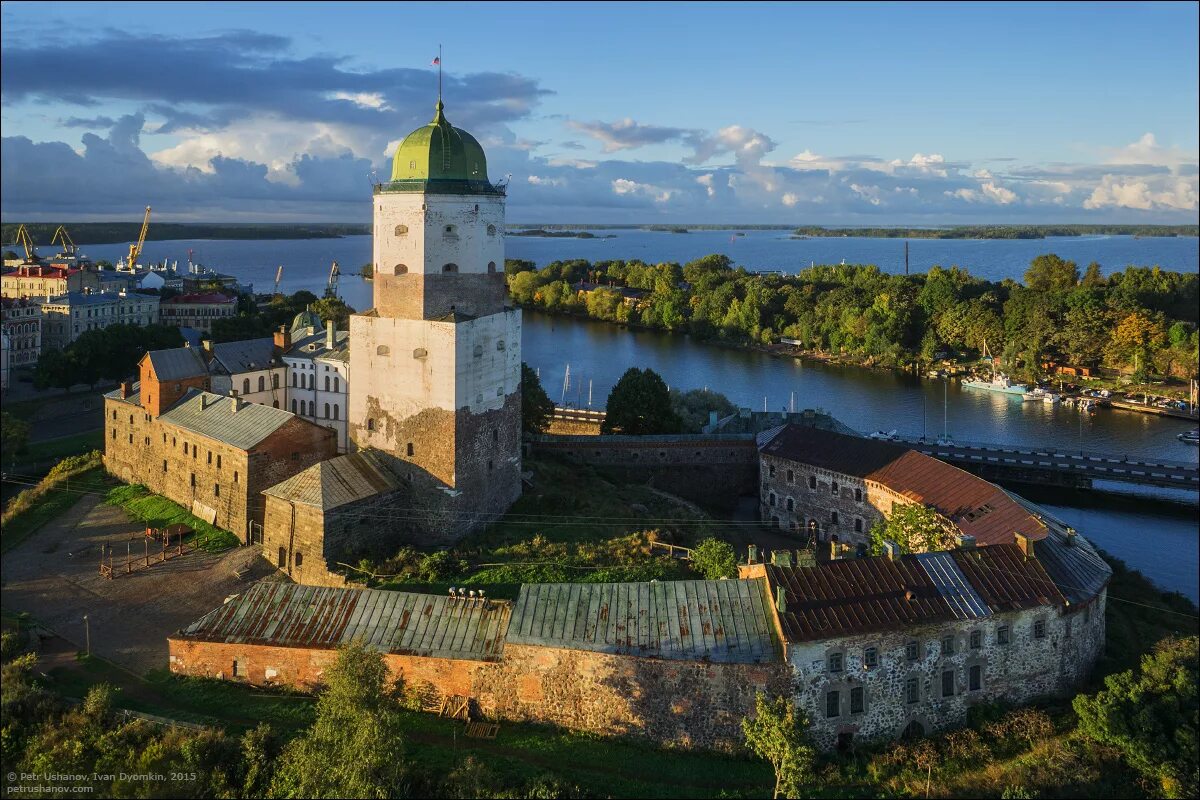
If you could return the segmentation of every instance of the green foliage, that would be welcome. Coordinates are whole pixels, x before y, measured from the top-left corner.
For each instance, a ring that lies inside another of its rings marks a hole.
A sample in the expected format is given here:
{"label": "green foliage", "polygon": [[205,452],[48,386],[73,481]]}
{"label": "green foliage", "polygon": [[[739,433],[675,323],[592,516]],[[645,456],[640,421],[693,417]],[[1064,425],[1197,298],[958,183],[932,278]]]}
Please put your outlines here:
{"label": "green foliage", "polygon": [[716,412],[719,419],[736,412],[736,406],[723,394],[705,389],[695,389],[685,392],[675,389],[670,389],[671,409],[681,419],[681,433],[700,433],[703,426],[708,424],[710,412]]}
{"label": "green foliage", "polygon": [[554,410],[554,404],[543,389],[536,371],[529,367],[526,363],[522,362],[522,377],[521,381],[522,403],[522,427],[523,433],[532,435],[543,433],[549,426]]}
{"label": "green foliage", "polygon": [[314,302],[311,309],[321,319],[327,321],[333,319],[336,330],[349,330],[349,315],[356,313],[355,309],[349,306],[340,297],[325,297]]}
{"label": "green foliage", "polygon": [[607,401],[606,418],[602,426],[602,432],[630,435],[641,435],[678,433],[681,428],[681,421],[672,408],[670,396],[666,385],[658,374],[650,369],[629,368],[612,390]]}
{"label": "green foliage", "polygon": [[284,748],[271,789],[272,796],[306,798],[384,798],[407,796],[409,787],[409,770],[404,755],[403,725],[400,708],[390,688],[388,668],[381,653],[357,641],[340,648],[336,662],[325,673],[325,687],[317,701],[316,718],[311,728]]}
{"label": "green foliage", "polygon": [[1035,257],[1024,275],[1025,286],[1032,290],[1042,292],[1059,292],[1072,290],[1079,282],[1079,271],[1075,262],[1067,261],[1053,254],[1046,254]]}
{"label": "green foliage", "polygon": [[699,542],[693,550],[691,564],[693,569],[709,580],[737,577],[738,572],[736,555],[732,545],[723,540],[709,537]]}
{"label": "green foliage", "polygon": [[417,572],[417,577],[421,580],[427,582],[439,582],[462,573],[468,567],[465,563],[456,558],[448,551],[438,551],[427,555],[421,558]]}
{"label": "green foliage", "polygon": [[109,505],[120,506],[134,519],[141,521],[148,527],[161,528],[176,524],[186,525],[194,531],[189,543],[210,552],[217,552],[237,546],[241,542],[235,534],[216,527],[196,517],[182,507],[168,499],[151,493],[144,485],[119,485],[108,492],[105,502]]}
{"label": "green foliage", "polygon": [[872,555],[880,555],[884,553],[883,542],[889,540],[896,544],[902,553],[919,553],[952,549],[957,545],[955,536],[943,523],[935,510],[918,503],[897,503],[886,520],[876,520],[868,533],[869,551]]}
{"label": "green foliage", "polygon": [[807,740],[806,732],[808,721],[802,712],[796,709],[793,702],[784,697],[778,697],[773,701],[768,701],[765,694],[758,692],[755,698],[755,716],[742,719],[742,727],[747,747],[754,754],[770,763],[775,773],[775,784],[772,797],[799,797],[804,785],[812,780],[815,753]]}
{"label": "green foliage", "polygon": [[102,455],[98,450],[87,454],[65,458],[57,464],[34,486],[22,491],[8,503],[0,517],[0,547],[6,551],[17,545],[48,521],[55,518],[79,501],[83,493],[106,488],[101,468]]}
{"label": "green foliage", "polygon": [[13,416],[6,411],[0,411],[0,451],[6,455],[10,461],[14,460],[17,453],[24,449],[28,440],[29,424],[25,421]]}
{"label": "green foliage", "polygon": [[34,385],[41,389],[50,387],[65,388],[81,383],[94,384],[102,379],[119,380],[135,374],[141,357],[148,351],[182,346],[183,339],[177,327],[164,325],[152,325],[144,326],[117,324],[104,328],[85,331],[64,350],[46,350],[40,358],[34,375]]}
{"label": "green foliage", "polygon": [[1082,733],[1097,741],[1117,747],[1132,766],[1147,777],[1158,782],[1166,797],[1196,797],[1200,792],[1197,775],[1200,770],[1200,701],[1197,690],[1197,674],[1200,667],[1197,651],[1200,641],[1195,637],[1163,640],[1151,654],[1143,656],[1139,671],[1131,670],[1108,676],[1103,690],[1093,696],[1079,695],[1073,703]]}

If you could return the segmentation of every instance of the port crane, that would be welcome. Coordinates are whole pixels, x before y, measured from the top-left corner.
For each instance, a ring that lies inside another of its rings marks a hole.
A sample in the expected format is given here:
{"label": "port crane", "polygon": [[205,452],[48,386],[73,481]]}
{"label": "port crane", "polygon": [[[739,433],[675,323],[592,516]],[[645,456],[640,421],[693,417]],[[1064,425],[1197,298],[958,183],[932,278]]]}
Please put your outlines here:
{"label": "port crane", "polygon": [[340,272],[338,263],[335,259],[332,264],[324,296],[327,298],[337,298],[337,288]]}
{"label": "port crane", "polygon": [[280,285],[283,273],[283,265],[279,265],[275,277],[273,294],[277,297],[280,293]]}
{"label": "port crane", "polygon": [[145,210],[145,215],[138,239],[136,243],[130,245],[128,260],[129,270],[136,271],[137,260],[141,254],[147,233],[151,214],[151,207],[147,206]]}
{"label": "port crane", "polygon": [[60,243],[62,247],[62,252],[67,255],[73,256],[76,254],[77,248],[64,225],[59,225],[53,237],[50,244]]}
{"label": "port crane", "polygon": [[24,224],[20,224],[16,234],[16,240],[15,244],[21,245],[25,252],[25,259],[26,263],[30,263],[38,261],[35,246],[29,233]]}

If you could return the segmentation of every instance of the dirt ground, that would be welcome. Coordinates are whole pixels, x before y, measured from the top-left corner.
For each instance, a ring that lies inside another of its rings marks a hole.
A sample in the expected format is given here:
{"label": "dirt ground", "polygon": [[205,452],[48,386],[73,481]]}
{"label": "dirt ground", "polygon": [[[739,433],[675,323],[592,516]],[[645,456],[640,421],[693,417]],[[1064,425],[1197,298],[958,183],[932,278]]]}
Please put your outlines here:
{"label": "dirt ground", "polygon": [[[135,557],[144,553],[144,527],[129,518],[122,508],[102,504],[99,498],[88,496],[5,555],[0,570],[0,602],[7,612],[29,612],[39,624],[84,650],[90,641],[91,651],[139,674],[167,666],[167,636],[220,605],[230,595],[244,591],[255,580],[269,574],[270,568],[252,548],[239,548],[216,555],[197,551],[126,574],[122,571],[128,541]],[[112,545],[117,576],[111,580],[99,575],[101,544]],[[240,580],[235,573],[246,566],[251,571]]]}

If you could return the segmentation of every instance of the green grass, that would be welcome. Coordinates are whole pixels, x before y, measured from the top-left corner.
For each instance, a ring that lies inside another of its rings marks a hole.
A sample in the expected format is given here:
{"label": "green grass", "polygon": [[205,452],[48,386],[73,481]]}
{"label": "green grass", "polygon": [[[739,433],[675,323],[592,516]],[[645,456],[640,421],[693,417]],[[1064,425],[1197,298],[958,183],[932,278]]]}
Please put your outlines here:
{"label": "green grass", "polygon": [[31,464],[85,453],[99,449],[103,449],[103,430],[97,430],[29,444],[18,455],[18,463]]}
{"label": "green grass", "polygon": [[7,552],[28,538],[43,525],[59,516],[75,505],[86,493],[93,492],[98,493],[107,491],[111,483],[101,467],[93,467],[66,480],[42,487],[26,501],[21,501],[21,494],[11,502],[10,510],[19,502],[25,507],[10,516],[7,513],[0,536],[0,552]]}
{"label": "green grass", "polygon": [[110,505],[120,506],[133,518],[151,527],[160,528],[175,524],[185,524],[195,532],[186,540],[189,544],[209,552],[218,552],[240,545],[239,539],[232,533],[218,528],[196,517],[179,505],[161,496],[152,494],[144,485],[135,484],[118,486],[109,492],[105,502]]}

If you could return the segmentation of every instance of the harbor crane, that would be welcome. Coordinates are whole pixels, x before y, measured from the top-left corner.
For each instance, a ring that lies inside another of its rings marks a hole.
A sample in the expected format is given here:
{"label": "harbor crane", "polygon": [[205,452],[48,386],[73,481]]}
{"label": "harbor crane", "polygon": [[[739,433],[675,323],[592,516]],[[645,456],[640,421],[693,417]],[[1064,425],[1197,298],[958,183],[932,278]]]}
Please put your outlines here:
{"label": "harbor crane", "polygon": [[338,263],[335,259],[332,264],[324,296],[327,298],[337,298],[337,287],[340,276],[340,271]]}
{"label": "harbor crane", "polygon": [[145,207],[145,214],[143,222],[137,242],[130,245],[128,260],[129,270],[136,271],[137,260],[141,254],[147,233],[151,214],[151,206]]}
{"label": "harbor crane", "polygon": [[51,244],[60,243],[62,247],[62,252],[67,255],[73,256],[76,254],[77,248],[64,225],[59,225],[51,241]]}
{"label": "harbor crane", "polygon": [[283,265],[279,265],[275,276],[274,285],[274,290],[273,294],[277,296],[280,294],[280,285],[283,273]]}
{"label": "harbor crane", "polygon": [[35,246],[31,237],[24,224],[20,224],[17,231],[15,244],[21,245],[25,252],[25,262],[30,263],[38,261]]}

